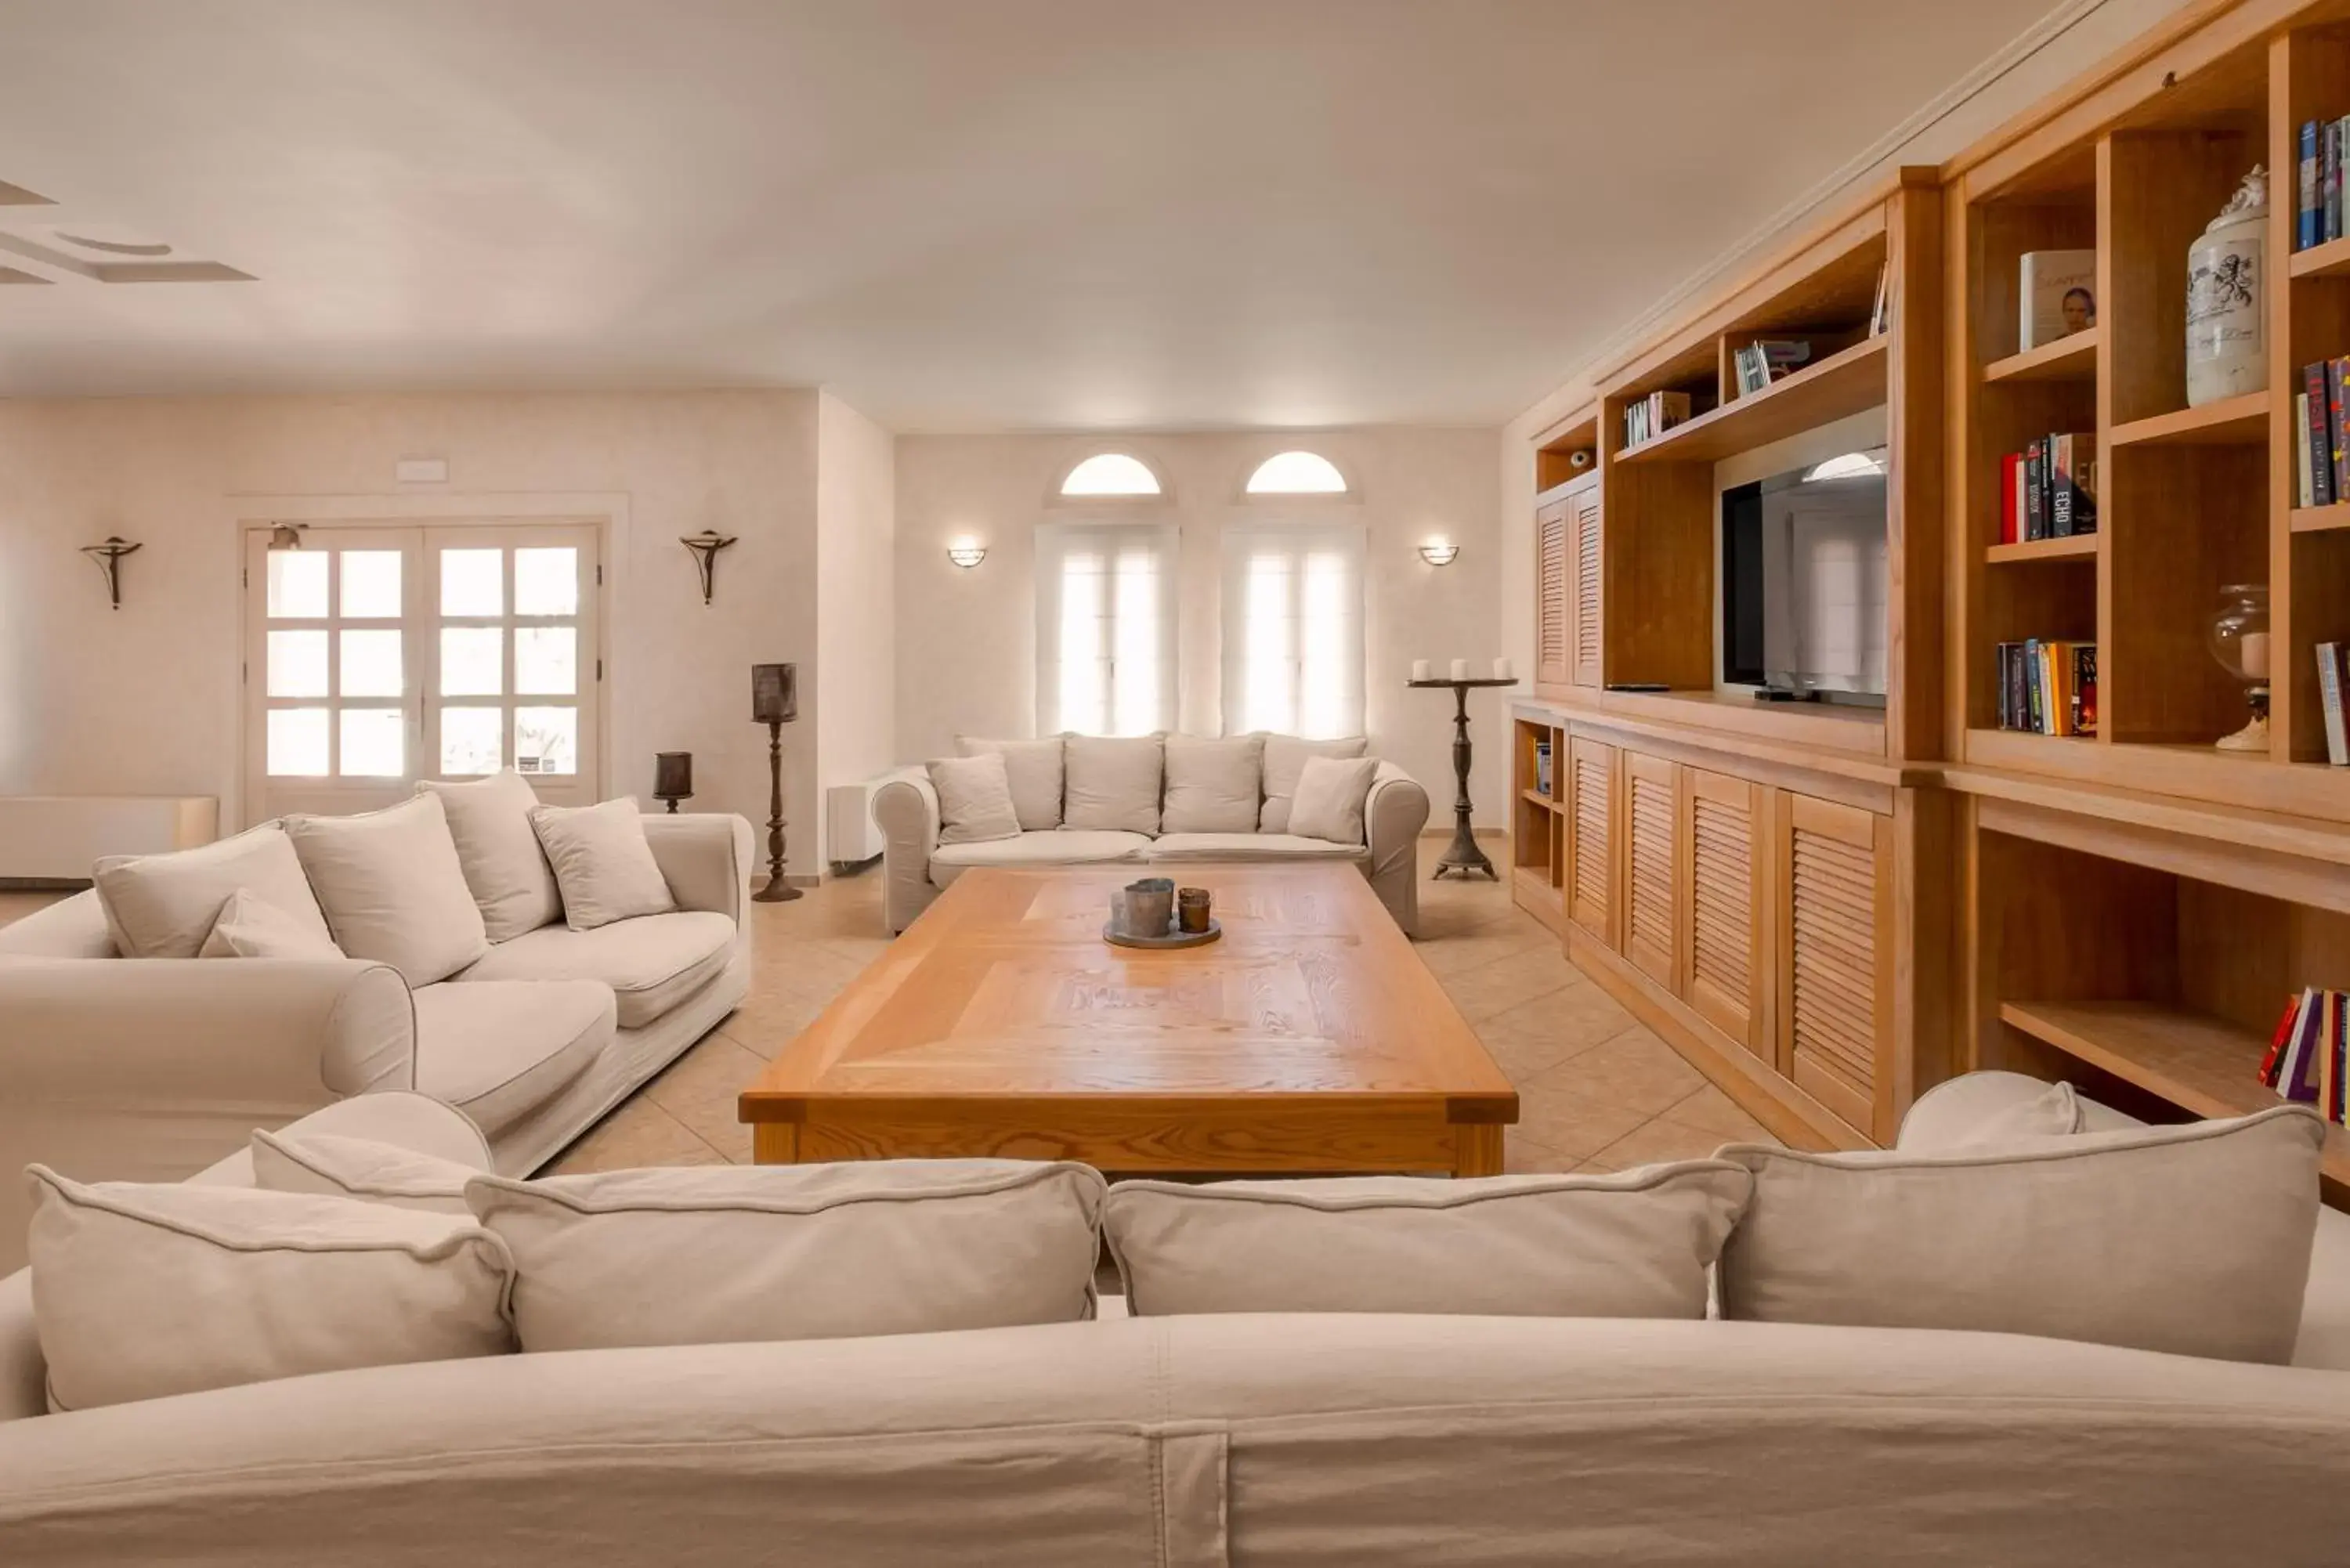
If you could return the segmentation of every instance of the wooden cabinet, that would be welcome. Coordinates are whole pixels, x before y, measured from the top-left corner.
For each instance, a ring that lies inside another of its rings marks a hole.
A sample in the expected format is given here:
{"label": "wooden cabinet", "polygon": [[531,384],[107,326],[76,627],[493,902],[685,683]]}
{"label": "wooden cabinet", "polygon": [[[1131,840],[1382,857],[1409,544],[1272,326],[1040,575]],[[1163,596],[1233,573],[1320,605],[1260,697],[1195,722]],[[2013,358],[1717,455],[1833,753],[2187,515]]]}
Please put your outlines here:
{"label": "wooden cabinet", "polygon": [[1562,487],[1537,508],[1535,525],[1535,683],[1538,690],[1559,690],[1574,686],[1597,687],[1600,683],[1602,635],[1602,546],[1599,481],[1596,472]]}
{"label": "wooden cabinet", "polygon": [[1596,688],[1602,681],[1602,537],[1600,489],[1596,476],[1567,498],[1567,524],[1572,634],[1569,679],[1574,685]]}
{"label": "wooden cabinet", "polygon": [[1785,794],[1780,803],[1776,846],[1778,1011],[1777,1067],[1791,1082],[1856,1131],[1889,1142],[1898,1118],[1890,1060],[1894,964],[1892,821],[1887,816],[1798,794]]}
{"label": "wooden cabinet", "polygon": [[1608,946],[1617,945],[1612,920],[1615,907],[1613,866],[1615,784],[1617,748],[1577,735],[1571,737],[1568,754],[1566,907],[1570,920]]}
{"label": "wooden cabinet", "polygon": [[1769,1062],[1774,1052],[1763,1031],[1769,946],[1762,809],[1770,795],[1761,785],[1731,775],[1686,767],[1680,798],[1681,860],[1687,867],[1682,927],[1681,993],[1693,1012],[1742,1047]]}
{"label": "wooden cabinet", "polygon": [[1678,987],[1679,889],[1687,879],[1678,874],[1677,765],[1666,759],[1627,750],[1624,754],[1622,772],[1626,790],[1624,875],[1621,882],[1625,892],[1624,955],[1633,965],[1663,986]]}
{"label": "wooden cabinet", "polygon": [[1538,509],[1535,527],[1536,547],[1536,684],[1541,687],[1564,687],[1571,682],[1571,600],[1568,578],[1569,545],[1568,504],[1562,498]]}

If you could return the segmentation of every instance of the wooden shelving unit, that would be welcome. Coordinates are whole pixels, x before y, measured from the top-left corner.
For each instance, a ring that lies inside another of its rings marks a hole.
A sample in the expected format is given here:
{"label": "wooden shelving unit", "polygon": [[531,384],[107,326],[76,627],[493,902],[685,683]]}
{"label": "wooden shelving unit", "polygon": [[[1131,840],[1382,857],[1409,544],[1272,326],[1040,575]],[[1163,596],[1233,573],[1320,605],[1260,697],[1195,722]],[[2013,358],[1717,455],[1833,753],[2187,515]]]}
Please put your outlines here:
{"label": "wooden shelving unit", "polygon": [[2269,440],[2270,392],[2262,390],[2198,407],[2111,426],[2108,441],[2111,446],[2166,445],[2264,446]]}
{"label": "wooden shelving unit", "polygon": [[2289,275],[2293,279],[2350,275],[2350,237],[2330,242],[2294,253],[2291,257]]}
{"label": "wooden shelving unit", "polygon": [[1982,368],[1981,379],[1987,383],[2042,381],[2094,381],[2103,337],[2102,328],[2093,327],[1998,360]]}
{"label": "wooden shelving unit", "polygon": [[1995,564],[2057,560],[2094,560],[2100,552],[2100,535],[2086,534],[1988,545],[1983,555],[1987,563]]}
{"label": "wooden shelving unit", "polygon": [[1886,403],[1887,337],[1880,335],[1843,349],[1764,389],[1727,402],[1615,455],[1617,462],[1716,462]]}
{"label": "wooden shelving unit", "polygon": [[2293,508],[2289,514],[2289,530],[2296,534],[2314,534],[2350,528],[2350,504],[2337,504],[2321,507]]}

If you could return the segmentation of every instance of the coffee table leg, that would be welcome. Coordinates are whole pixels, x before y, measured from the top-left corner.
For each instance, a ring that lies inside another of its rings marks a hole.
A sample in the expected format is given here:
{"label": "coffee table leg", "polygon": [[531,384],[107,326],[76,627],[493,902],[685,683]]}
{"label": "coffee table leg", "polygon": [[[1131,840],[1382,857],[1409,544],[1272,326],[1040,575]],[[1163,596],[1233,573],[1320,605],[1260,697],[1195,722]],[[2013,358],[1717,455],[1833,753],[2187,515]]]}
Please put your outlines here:
{"label": "coffee table leg", "polygon": [[1503,1174],[1504,1127],[1497,1123],[1465,1123],[1455,1125],[1455,1147],[1452,1174],[1455,1178],[1470,1178]]}
{"label": "coffee table leg", "polygon": [[798,1162],[798,1124],[786,1122],[758,1122],[753,1124],[754,1161],[758,1164],[790,1164]]}

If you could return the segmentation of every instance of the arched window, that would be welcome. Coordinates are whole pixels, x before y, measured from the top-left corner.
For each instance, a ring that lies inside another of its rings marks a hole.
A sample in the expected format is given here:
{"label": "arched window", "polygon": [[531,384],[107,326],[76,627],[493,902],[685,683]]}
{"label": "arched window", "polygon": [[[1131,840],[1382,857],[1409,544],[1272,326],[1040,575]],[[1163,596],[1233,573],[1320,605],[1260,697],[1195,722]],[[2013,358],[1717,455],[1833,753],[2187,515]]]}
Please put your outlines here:
{"label": "arched window", "polygon": [[1349,488],[1339,470],[1327,459],[1308,451],[1293,450],[1274,454],[1257,466],[1245,485],[1248,494],[1344,494]]}
{"label": "arched window", "polygon": [[1066,477],[1058,492],[1063,497],[1155,496],[1162,493],[1158,478],[1148,466],[1133,456],[1115,452],[1098,453],[1079,462]]}

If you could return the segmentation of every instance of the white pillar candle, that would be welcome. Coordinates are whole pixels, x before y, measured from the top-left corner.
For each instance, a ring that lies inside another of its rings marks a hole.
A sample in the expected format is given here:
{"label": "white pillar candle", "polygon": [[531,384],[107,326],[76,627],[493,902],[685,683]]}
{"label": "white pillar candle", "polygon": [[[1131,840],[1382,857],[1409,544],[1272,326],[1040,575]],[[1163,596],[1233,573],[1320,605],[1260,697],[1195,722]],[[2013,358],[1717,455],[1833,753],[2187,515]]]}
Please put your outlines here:
{"label": "white pillar candle", "polygon": [[1513,679],[1511,660],[1505,657],[1494,659],[1492,669],[1493,679],[1503,680],[1509,680]]}
{"label": "white pillar candle", "polygon": [[1451,661],[1451,679],[1454,680],[1465,680],[1469,679],[1469,661],[1465,659],[1456,658]]}
{"label": "white pillar candle", "polygon": [[1425,659],[1419,659],[1412,661],[1410,679],[1415,681],[1425,681],[1432,679],[1432,669],[1431,660]]}
{"label": "white pillar candle", "polygon": [[2270,635],[2265,632],[2245,632],[2241,639],[2241,652],[2246,676],[2253,680],[2265,681],[2270,676]]}

